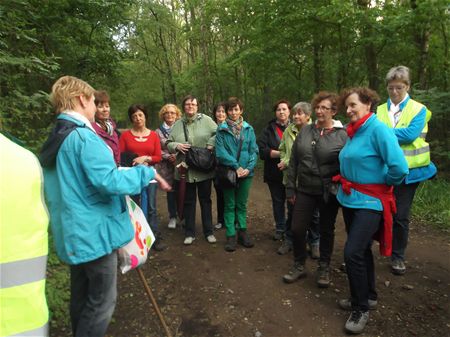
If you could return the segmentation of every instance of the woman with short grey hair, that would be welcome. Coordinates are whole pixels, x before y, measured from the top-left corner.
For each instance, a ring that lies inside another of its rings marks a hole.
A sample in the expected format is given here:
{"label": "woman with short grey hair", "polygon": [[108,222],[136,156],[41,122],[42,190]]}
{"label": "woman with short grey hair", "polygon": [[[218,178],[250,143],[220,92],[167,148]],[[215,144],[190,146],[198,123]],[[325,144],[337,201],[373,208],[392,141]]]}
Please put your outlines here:
{"label": "woman with short grey hair", "polygon": [[435,176],[437,171],[435,166],[430,160],[430,148],[426,140],[426,136],[428,129],[428,123],[431,118],[431,112],[425,106],[411,98],[408,92],[410,88],[410,72],[408,67],[400,65],[390,69],[386,76],[386,81],[389,98],[386,103],[379,106],[377,110],[378,119],[388,126],[392,128],[402,149],[408,164],[409,172],[402,184],[394,187],[397,208],[397,212],[394,216],[391,267],[392,274],[402,275],[407,271],[404,262],[409,230],[409,216],[416,189],[421,181],[427,180]]}

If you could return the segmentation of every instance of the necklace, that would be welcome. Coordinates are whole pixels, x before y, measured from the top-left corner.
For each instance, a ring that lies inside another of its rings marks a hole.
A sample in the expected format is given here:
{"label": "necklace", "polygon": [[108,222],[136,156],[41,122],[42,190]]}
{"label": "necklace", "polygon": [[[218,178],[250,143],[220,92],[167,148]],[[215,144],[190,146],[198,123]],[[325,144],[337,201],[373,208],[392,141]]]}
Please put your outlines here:
{"label": "necklace", "polygon": [[[146,142],[150,133],[147,135],[141,135],[143,134],[136,135],[135,133],[131,132],[131,133],[134,137],[137,142]],[[149,130],[144,130],[144,132],[146,132]],[[131,130],[135,132],[137,131]],[[139,133],[141,133],[140,131]]]}

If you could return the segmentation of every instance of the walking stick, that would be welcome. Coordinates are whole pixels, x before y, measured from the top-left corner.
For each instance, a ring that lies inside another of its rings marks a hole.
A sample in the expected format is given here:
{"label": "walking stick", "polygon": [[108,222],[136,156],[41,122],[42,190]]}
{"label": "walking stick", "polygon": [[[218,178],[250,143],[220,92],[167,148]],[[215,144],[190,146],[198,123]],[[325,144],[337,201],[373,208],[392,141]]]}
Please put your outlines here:
{"label": "walking stick", "polygon": [[148,284],[141,269],[140,268],[136,268],[136,270],[143,284],[147,294],[149,297],[152,303],[153,308],[154,308],[163,327],[165,331],[167,337],[172,337],[172,335],[167,325],[158,305]]}

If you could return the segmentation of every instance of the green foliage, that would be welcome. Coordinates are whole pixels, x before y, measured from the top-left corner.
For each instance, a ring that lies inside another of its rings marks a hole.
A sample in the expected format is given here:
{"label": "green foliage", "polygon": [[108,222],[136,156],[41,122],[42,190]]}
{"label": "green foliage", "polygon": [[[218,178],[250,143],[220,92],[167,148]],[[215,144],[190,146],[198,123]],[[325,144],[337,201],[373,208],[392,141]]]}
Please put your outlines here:
{"label": "green foliage", "polygon": [[412,210],[413,217],[419,220],[419,221],[429,223],[443,229],[450,230],[450,184],[448,181],[441,179],[434,179],[421,183],[416,192]]}
{"label": "green foliage", "polygon": [[56,255],[53,244],[51,235],[49,235],[49,255],[47,267],[47,278],[46,295],[50,313],[50,320],[52,328],[68,326],[70,324],[69,320],[70,284],[69,267],[61,262]]}

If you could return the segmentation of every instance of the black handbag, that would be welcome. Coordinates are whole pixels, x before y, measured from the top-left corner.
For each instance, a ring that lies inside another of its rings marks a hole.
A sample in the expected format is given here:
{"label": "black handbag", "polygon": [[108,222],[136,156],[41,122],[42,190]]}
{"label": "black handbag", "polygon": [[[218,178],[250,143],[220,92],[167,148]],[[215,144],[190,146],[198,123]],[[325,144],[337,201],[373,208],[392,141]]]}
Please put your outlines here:
{"label": "black handbag", "polygon": [[[216,166],[216,158],[214,152],[206,148],[200,147],[191,146],[189,150],[185,155],[185,161],[188,166],[202,172],[211,172]],[[188,141],[187,129],[185,123],[183,123],[183,127],[186,141]]]}
{"label": "black handbag", "polygon": [[[238,186],[239,179],[238,179],[237,175],[236,170],[231,167],[222,165],[219,164],[216,169],[216,176],[215,180],[216,184],[222,188],[234,188]],[[242,146],[243,140],[241,136],[240,140],[237,157],[237,161],[239,161]]]}

